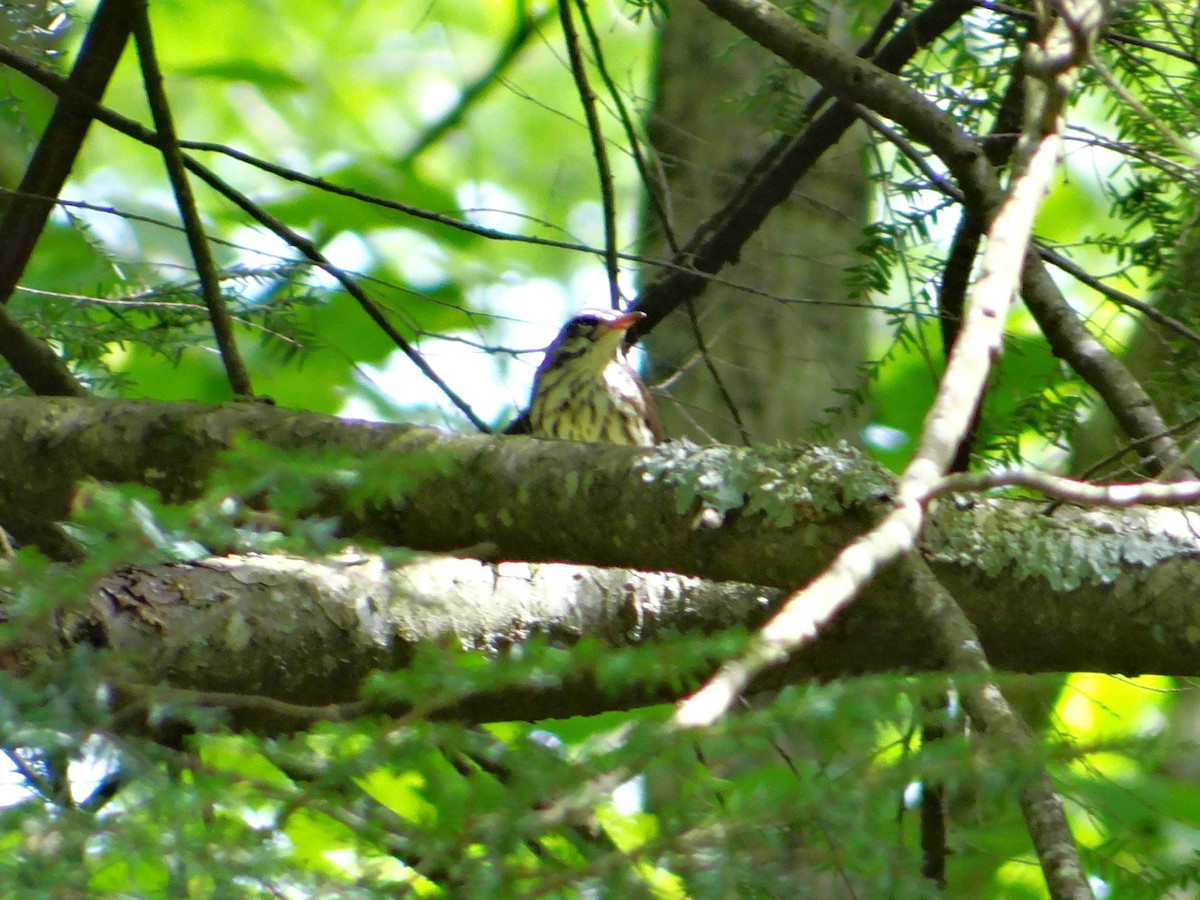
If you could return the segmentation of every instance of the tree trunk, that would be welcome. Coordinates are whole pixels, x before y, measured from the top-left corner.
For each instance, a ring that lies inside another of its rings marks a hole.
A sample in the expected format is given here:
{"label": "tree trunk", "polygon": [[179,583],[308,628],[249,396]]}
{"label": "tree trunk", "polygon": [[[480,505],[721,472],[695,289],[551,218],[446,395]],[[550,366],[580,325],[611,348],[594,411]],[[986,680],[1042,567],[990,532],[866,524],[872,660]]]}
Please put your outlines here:
{"label": "tree trunk", "polygon": [[[745,246],[738,265],[721,273],[722,277],[767,293],[764,297],[714,282],[695,304],[695,313],[712,362],[753,441],[797,440],[819,421],[830,420],[833,436],[853,438],[864,415],[835,390],[858,383],[857,368],[864,359],[868,318],[865,309],[831,304],[848,299],[842,278],[860,238],[868,204],[861,138],[851,138],[823,159],[792,197],[774,210],[763,229]],[[657,93],[648,128],[664,177],[662,206],[678,243],[725,202],[755,161],[783,130],[795,127],[794,117],[812,88],[775,58],[694,3],[674,6],[661,34],[656,77]],[[684,308],[667,327],[656,329],[646,342],[656,383],[684,369],[659,404],[669,436],[742,443],[741,433],[705,362],[696,358],[697,340]],[[647,209],[644,252],[651,257],[670,258],[672,247],[658,215]],[[845,412],[831,418],[825,411],[834,405]],[[706,83],[720,90],[696,90]]]}

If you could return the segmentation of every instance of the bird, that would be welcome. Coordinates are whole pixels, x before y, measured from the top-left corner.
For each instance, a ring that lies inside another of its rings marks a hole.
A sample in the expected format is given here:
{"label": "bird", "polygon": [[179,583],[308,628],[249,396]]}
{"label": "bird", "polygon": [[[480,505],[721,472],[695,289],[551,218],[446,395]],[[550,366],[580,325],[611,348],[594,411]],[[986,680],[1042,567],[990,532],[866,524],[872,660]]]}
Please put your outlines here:
{"label": "bird", "polygon": [[584,310],[568,321],[548,348],[535,376],[529,410],[530,432],[535,437],[650,447],[663,441],[665,436],[648,390],[628,361],[623,343],[627,329],[644,317],[645,313],[602,310]]}

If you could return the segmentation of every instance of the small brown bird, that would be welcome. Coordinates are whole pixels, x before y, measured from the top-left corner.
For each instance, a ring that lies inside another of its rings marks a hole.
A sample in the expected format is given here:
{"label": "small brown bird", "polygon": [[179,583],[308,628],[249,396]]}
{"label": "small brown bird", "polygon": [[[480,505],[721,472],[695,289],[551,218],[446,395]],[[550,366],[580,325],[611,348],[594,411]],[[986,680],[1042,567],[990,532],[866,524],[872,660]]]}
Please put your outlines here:
{"label": "small brown bird", "polygon": [[642,446],[650,446],[662,441],[664,437],[651,397],[637,374],[627,361],[623,342],[626,330],[645,315],[639,312],[625,313],[601,310],[586,310],[567,322],[548,349],[535,377],[529,413],[531,433],[536,437]]}

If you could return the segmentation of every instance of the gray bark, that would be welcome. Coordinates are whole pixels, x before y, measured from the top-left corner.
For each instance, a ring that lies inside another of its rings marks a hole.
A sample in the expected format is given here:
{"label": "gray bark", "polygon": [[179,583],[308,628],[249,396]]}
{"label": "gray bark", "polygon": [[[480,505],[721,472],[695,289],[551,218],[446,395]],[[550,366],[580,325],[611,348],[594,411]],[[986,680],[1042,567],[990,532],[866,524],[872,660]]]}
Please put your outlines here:
{"label": "gray bark", "polygon": [[[10,671],[79,644],[120,651],[129,682],[267,698],[237,702],[251,728],[276,729],[286,720],[350,714],[318,706],[352,701],[369,670],[406,666],[420,646],[505,647],[536,633],[563,644],[585,635],[616,646],[689,631],[709,632],[760,623],[790,589],[806,583],[887,504],[888,476],[848,451],[826,449],[636,448],[442,434],[423,428],[371,425],[259,406],[30,398],[0,401],[0,519],[66,516],[82,479],[149,484],[184,503],[223,465],[221,454],[240,434],[281,449],[281,471],[299,451],[336,453],[341,464],[325,484],[314,478],[313,514],[339,517],[344,534],[417,549],[475,554],[488,560],[565,561],[612,570],[425,559],[390,566],[369,555],[313,562],[266,557],[219,559],[118,571],[56,621],[9,622],[23,637],[3,658]],[[993,665],[1008,670],[1200,674],[1200,519],[1184,509],[1062,510],[1050,517],[1031,503],[990,498],[968,504],[946,499],[933,510],[922,554],[974,623]],[[817,642],[765,681],[939,667],[933,644],[917,623],[911,586],[900,570],[885,570]],[[576,714],[673,698],[662,684],[606,693],[581,672],[578,681],[449,702],[438,714],[490,719]],[[690,525],[700,504],[730,507],[723,527],[697,530]]]}

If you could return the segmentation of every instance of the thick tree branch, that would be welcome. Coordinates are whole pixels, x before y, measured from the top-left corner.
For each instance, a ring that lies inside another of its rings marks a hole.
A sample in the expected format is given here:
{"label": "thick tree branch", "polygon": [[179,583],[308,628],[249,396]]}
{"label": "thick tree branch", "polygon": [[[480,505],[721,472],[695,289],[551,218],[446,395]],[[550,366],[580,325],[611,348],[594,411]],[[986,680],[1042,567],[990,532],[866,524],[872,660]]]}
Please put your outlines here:
{"label": "thick tree branch", "polygon": [[[249,556],[125,568],[99,581],[89,601],[75,605],[55,623],[9,621],[21,642],[0,648],[0,668],[18,672],[77,647],[112,652],[111,660],[95,670],[121,687],[138,708],[175,700],[227,709],[236,727],[271,733],[362,715],[370,708],[360,701],[362,681],[373,671],[408,668],[423,650],[450,647],[494,651],[537,637],[565,647],[585,637],[615,648],[760,624],[782,601],[786,592],[753,585],[709,582],[679,575],[549,564],[499,563],[432,557],[391,564],[372,554],[353,552],[328,560]],[[987,595],[973,587],[981,573],[942,565],[935,568],[955,574],[964,610],[978,626],[984,649],[999,670],[1042,671],[1074,670],[1162,671],[1147,663],[1146,636],[1153,629],[1182,631],[1194,596],[1146,607],[1138,597],[1114,600],[1112,591],[1032,589],[1027,580],[1007,594]],[[963,662],[931,644],[903,597],[917,598],[924,589],[907,569],[886,578],[815,641],[754,686],[764,689],[791,682],[894,671],[963,670]],[[670,682],[600,686],[596,672],[581,661],[556,682],[463,695],[441,693],[418,710],[396,705],[384,712],[479,721],[565,717],[677,700],[679,687],[699,683],[717,660],[697,660],[693,669],[673,668]],[[1194,648],[1180,635],[1164,639],[1162,654],[1175,656],[1176,674],[1200,675]],[[1195,583],[1198,565],[1190,562],[1170,576],[1160,570],[1157,583]],[[1125,647],[1126,628],[1139,647]],[[129,728],[140,728],[140,718],[131,714]]]}
{"label": "thick tree branch", "polygon": [[1120,360],[1105,347],[1080,321],[1078,316],[1064,300],[1041,259],[1031,254],[1025,261],[1022,285],[1022,298],[1037,320],[1055,355],[1068,361],[1075,372],[1098,393],[1124,432],[1130,439],[1141,442],[1147,448],[1142,461],[1152,475],[1175,470],[1181,461],[1180,452],[1168,426],[1149,396]]}
{"label": "thick tree branch", "polygon": [[5,304],[0,307],[0,354],[33,393],[48,396],[86,396],[87,390],[70,372],[60,356],[49,345],[26,330]]}
{"label": "thick tree branch", "polygon": [[75,98],[79,94],[97,104],[102,98],[128,39],[132,25],[135,0],[102,0],[94,15],[67,83],[72,93],[61,95],[18,188],[20,196],[12,200],[0,224],[0,303],[7,303],[24,269],[53,207],[52,198],[57,197],[70,173],[93,118],[91,110]]}
{"label": "thick tree branch", "polygon": [[104,0],[96,11],[66,85],[70,91],[61,95],[17,190],[0,222],[0,305],[0,353],[35,394],[81,396],[87,393],[54,350],[24,329],[6,307],[41,234],[57,197],[70,173],[93,118],[91,110],[104,93],[130,34],[134,0]]}
{"label": "thick tree branch", "polygon": [[[268,407],[28,398],[0,400],[0,514],[10,517],[66,517],[80,479],[146,484],[182,501],[204,487],[239,434],[295,454],[330,452],[345,466],[424,467],[428,474],[402,490],[383,489],[367,510],[352,498],[357,482],[338,477],[320,486],[320,515],[340,516],[344,533],[435,552],[471,547],[493,559],[556,561],[685,573],[716,581],[752,582],[784,589],[807,582],[827,566],[834,553],[869,526],[870,509],[892,490],[888,477],[860,459],[826,450],[636,448],[441,434],[427,429],[365,424]],[[1193,640],[1200,598],[1200,517],[1187,510],[1148,508],[1111,512],[1062,508],[1055,517],[1040,516],[1038,504],[994,499],[965,504],[947,498],[933,504],[920,552],[979,629],[981,642],[998,668],[1022,671],[1092,671],[1200,674]],[[822,677],[888,668],[927,668],[938,664],[901,598],[911,592],[903,573],[887,568],[822,640],[820,654],[798,671]],[[711,483],[718,494],[783,504],[792,522],[783,528],[760,513],[732,510],[720,530],[693,531],[688,525],[701,502],[717,502],[711,493],[680,513],[678,503],[693,483]],[[716,623],[706,611],[693,624],[705,628],[760,621],[736,603]],[[485,614],[483,600],[454,608],[466,624]],[[431,587],[431,595],[457,597],[458,583],[450,578]],[[628,628],[636,619],[619,603],[608,611]],[[781,479],[803,487],[785,501],[777,495]],[[480,619],[474,632],[507,640]],[[630,576],[639,596],[647,590],[640,576]],[[730,466],[742,474],[729,483]],[[748,605],[765,615],[764,603]]]}

